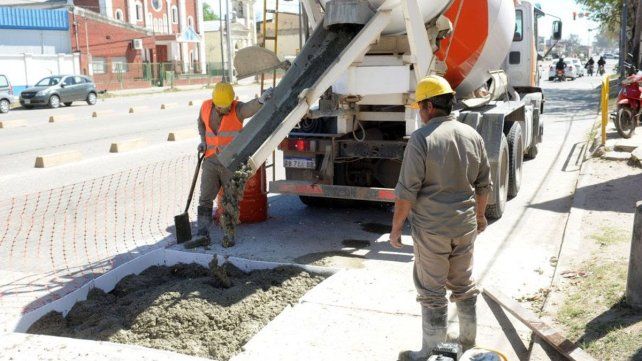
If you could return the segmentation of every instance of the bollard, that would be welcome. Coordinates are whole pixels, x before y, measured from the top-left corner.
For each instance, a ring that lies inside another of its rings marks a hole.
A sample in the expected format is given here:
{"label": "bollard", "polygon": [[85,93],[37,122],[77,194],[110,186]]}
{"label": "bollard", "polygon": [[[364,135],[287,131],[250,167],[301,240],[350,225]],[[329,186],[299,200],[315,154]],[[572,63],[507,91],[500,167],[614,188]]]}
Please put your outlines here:
{"label": "bollard", "polygon": [[642,309],[642,225],[642,201],[638,201],[636,205],[630,256],[626,292],[626,303],[633,308]]}
{"label": "bollard", "polygon": [[604,75],[602,83],[601,102],[601,111],[602,115],[601,128],[601,145],[605,147],[606,141],[606,129],[608,122],[609,116],[608,112],[609,106],[609,92],[610,78],[608,75]]}

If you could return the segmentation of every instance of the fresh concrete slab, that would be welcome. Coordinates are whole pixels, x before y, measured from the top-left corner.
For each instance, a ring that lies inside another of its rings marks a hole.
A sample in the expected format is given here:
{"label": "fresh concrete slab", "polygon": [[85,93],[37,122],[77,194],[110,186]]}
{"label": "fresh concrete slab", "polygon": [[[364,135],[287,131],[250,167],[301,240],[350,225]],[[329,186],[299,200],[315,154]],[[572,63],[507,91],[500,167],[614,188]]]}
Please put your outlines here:
{"label": "fresh concrete slab", "polygon": [[80,160],[82,159],[82,154],[78,151],[67,151],[65,152],[55,153],[39,156],[36,158],[35,165],[36,168],[46,168],[61,165]]}
{"label": "fresh concrete slab", "polygon": [[169,133],[168,136],[167,140],[170,141],[179,141],[193,138],[197,136],[198,136],[198,132],[196,129],[192,128],[186,128],[188,129],[183,129],[174,131]]}
{"label": "fresh concrete slab", "polygon": [[110,149],[110,153],[120,153],[134,150],[139,149],[145,147],[148,143],[146,139],[140,138],[136,138],[134,139],[125,140],[117,142],[111,144]]}
{"label": "fresh concrete slab", "polygon": [[6,120],[0,121],[0,129],[12,128],[26,126],[26,120],[24,119],[16,119],[12,120]]}
{"label": "fresh concrete slab", "polygon": [[34,360],[45,360],[68,361],[83,359],[97,361],[112,361],[141,360],[150,361],[154,360],[199,361],[210,360],[204,358],[194,357],[172,352],[131,345],[118,344],[109,342],[84,340],[50,336],[15,333],[0,334],[0,349],[4,350],[0,356],[1,360],[27,361]]}

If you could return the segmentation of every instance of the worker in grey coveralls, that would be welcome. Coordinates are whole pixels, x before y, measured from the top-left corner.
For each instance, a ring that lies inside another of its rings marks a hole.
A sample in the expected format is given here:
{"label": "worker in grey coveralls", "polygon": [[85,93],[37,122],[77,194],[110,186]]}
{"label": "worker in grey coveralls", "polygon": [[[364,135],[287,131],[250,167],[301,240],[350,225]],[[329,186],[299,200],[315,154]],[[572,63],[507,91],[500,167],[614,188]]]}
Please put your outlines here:
{"label": "worker in grey coveralls", "polygon": [[220,162],[217,155],[234,139],[235,134],[241,131],[243,121],[257,113],[265,102],[272,97],[273,92],[272,88],[265,90],[260,97],[248,102],[242,102],[235,100],[235,94],[233,88],[229,83],[217,83],[212,93],[212,99],[205,100],[201,107],[198,120],[198,126],[201,142],[198,146],[198,150],[205,153],[205,158],[202,167],[199,203],[197,210],[197,235],[209,237],[209,227],[212,222],[213,203],[221,187],[228,181],[231,174]]}
{"label": "worker in grey coveralls", "polygon": [[473,246],[477,234],[484,231],[487,225],[485,210],[491,185],[490,169],[482,137],[471,127],[459,122],[451,113],[455,97],[453,90],[444,78],[430,75],[419,82],[415,93],[420,116],[424,126],[413,133],[407,144],[400,175],[396,188],[396,200],[390,242],[393,247],[401,249],[401,234],[406,218],[410,216],[415,259],[413,277],[418,294],[417,299],[422,308],[422,348],[418,351],[405,351],[400,354],[400,360],[426,360],[435,346],[446,340],[448,301],[446,297],[447,288],[452,292],[450,299],[457,304],[460,330],[459,341],[465,349],[474,347],[476,335],[476,313],[475,306],[478,293],[473,276]]}

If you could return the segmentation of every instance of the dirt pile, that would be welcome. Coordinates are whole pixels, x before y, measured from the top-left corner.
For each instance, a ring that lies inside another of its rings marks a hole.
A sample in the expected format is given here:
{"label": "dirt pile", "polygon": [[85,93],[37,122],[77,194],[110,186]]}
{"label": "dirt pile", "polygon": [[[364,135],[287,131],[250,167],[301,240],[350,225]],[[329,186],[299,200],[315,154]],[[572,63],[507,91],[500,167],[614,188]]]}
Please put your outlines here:
{"label": "dirt pile", "polygon": [[28,332],[33,333],[138,345],[220,360],[228,360],[239,352],[245,343],[288,305],[296,303],[307,291],[322,281],[324,276],[312,275],[298,268],[282,267],[271,270],[262,270],[245,273],[228,263],[219,266],[216,262],[211,262],[210,269],[194,264],[180,264],[170,267],[150,267],[139,275],[130,275],[120,281],[112,292],[106,293],[98,289],[90,291],[87,300],[76,304],[65,318],[58,312],[51,312],[32,325]]}

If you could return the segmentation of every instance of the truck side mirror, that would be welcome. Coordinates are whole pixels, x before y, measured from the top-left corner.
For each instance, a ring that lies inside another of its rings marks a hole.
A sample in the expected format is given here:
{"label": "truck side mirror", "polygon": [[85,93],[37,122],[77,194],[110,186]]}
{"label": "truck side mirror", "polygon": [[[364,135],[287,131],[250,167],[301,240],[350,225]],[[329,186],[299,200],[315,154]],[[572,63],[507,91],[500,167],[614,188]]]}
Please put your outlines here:
{"label": "truck side mirror", "polygon": [[562,39],[562,22],[558,20],[554,20],[552,26],[553,24],[552,38],[557,41]]}

